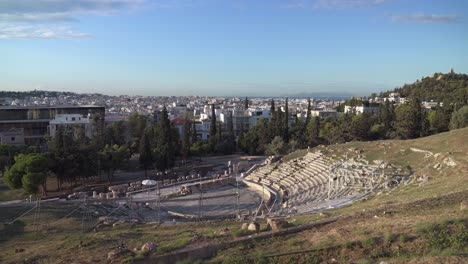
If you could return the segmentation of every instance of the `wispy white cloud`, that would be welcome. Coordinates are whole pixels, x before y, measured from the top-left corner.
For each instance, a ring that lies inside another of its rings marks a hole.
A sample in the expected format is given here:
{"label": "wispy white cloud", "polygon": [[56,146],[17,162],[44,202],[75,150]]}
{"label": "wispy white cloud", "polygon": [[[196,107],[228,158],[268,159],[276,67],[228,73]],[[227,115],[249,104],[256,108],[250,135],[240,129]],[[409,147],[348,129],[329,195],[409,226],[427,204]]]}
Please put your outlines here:
{"label": "wispy white cloud", "polygon": [[351,8],[369,6],[374,6],[383,4],[389,1],[390,0],[316,0],[314,4],[315,9],[316,8]]}
{"label": "wispy white cloud", "polygon": [[65,21],[76,20],[78,16],[90,14],[101,15],[105,15],[112,14],[117,12],[135,10],[135,9],[143,6],[146,2],[145,0],[2,0],[0,3],[0,21],[5,22],[31,22],[32,19],[34,22]]}
{"label": "wispy white cloud", "polygon": [[67,27],[44,27],[40,26],[18,25],[9,25],[1,26],[0,24],[0,39],[38,39],[80,39],[89,38],[93,36],[89,33],[77,32]]}
{"label": "wispy white cloud", "polygon": [[383,4],[391,0],[301,0],[298,1],[290,1],[284,4],[280,4],[282,8],[291,9],[314,9],[338,9],[353,8],[369,6],[375,6]]}
{"label": "wispy white cloud", "polygon": [[393,15],[391,16],[391,20],[395,22],[408,22],[429,23],[449,23],[458,22],[461,18],[461,16],[452,14],[433,14],[415,13],[417,14],[407,15]]}
{"label": "wispy white cloud", "polygon": [[71,29],[66,23],[77,22],[81,16],[92,15],[111,15],[122,12],[127,12],[136,10],[148,4],[148,0],[0,0],[0,39],[29,38],[52,39],[75,39],[88,38],[92,36],[90,33],[86,33]]}
{"label": "wispy white cloud", "polygon": [[289,9],[303,9],[307,7],[307,3],[306,3],[303,1],[294,1],[296,2],[291,2],[281,5],[282,8]]}

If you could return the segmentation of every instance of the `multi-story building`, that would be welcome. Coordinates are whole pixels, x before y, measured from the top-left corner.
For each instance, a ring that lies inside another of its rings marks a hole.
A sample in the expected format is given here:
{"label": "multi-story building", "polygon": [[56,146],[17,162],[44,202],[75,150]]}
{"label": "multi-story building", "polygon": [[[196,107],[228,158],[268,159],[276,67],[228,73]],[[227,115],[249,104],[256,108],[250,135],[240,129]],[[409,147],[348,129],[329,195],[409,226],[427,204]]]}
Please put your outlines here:
{"label": "multi-story building", "polygon": [[347,113],[353,112],[357,114],[360,114],[366,112],[370,112],[375,115],[379,113],[379,107],[377,106],[350,106],[346,105],[344,109],[344,112]]}
{"label": "multi-story building", "polygon": [[58,115],[75,114],[91,118],[96,125],[101,126],[104,124],[105,108],[98,106],[0,106],[0,132],[5,132],[14,129],[22,129],[23,131],[24,143],[28,145],[40,145],[46,142],[44,137],[48,135],[50,122]]}
{"label": "multi-story building", "polygon": [[49,122],[48,133],[51,138],[55,137],[57,130],[60,128],[64,129],[65,132],[70,134],[77,138],[80,136],[80,133],[83,133],[84,136],[88,138],[92,138],[95,130],[94,127],[94,123],[90,118],[90,114],[86,115],[76,114],[60,114],[55,116],[55,118]]}
{"label": "multi-story building", "polygon": [[240,135],[241,132],[244,131],[248,130],[251,125],[250,120],[251,122],[251,117],[246,110],[240,109],[229,109],[222,113],[220,113],[220,117],[219,121],[222,122],[226,126],[229,124],[231,117],[233,126],[234,134],[236,136]]}
{"label": "multi-story building", "polygon": [[23,145],[25,144],[24,137],[24,132],[22,128],[12,128],[7,131],[0,132],[0,145]]}
{"label": "multi-story building", "polygon": [[338,112],[336,110],[332,109],[325,109],[323,110],[311,110],[311,116],[317,116],[321,118],[324,118],[332,116],[332,117],[336,117],[338,116]]}
{"label": "multi-story building", "polygon": [[256,125],[258,120],[260,119],[264,119],[269,120],[270,118],[270,110],[268,109],[249,109],[248,113],[249,119],[249,126],[252,127]]}

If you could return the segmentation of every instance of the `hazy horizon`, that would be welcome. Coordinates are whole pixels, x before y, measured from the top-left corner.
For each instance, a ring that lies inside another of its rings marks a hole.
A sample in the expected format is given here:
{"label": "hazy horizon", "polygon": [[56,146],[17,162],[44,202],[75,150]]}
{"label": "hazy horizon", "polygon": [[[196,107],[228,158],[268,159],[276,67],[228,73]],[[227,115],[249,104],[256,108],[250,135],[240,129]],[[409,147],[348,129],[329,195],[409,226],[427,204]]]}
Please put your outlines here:
{"label": "hazy horizon", "polygon": [[285,96],[323,94],[363,95],[392,89],[437,72],[449,72],[452,67],[458,72],[468,73],[467,51],[464,44],[468,42],[466,14],[468,10],[468,2],[459,0],[438,1],[366,0],[231,1],[223,0],[166,0],[160,1],[138,0],[52,0],[25,0],[21,1],[5,0],[0,3],[0,52],[4,62],[0,68],[1,76],[0,90],[16,91],[43,90],[119,95],[168,96],[190,95],[211,96]]}

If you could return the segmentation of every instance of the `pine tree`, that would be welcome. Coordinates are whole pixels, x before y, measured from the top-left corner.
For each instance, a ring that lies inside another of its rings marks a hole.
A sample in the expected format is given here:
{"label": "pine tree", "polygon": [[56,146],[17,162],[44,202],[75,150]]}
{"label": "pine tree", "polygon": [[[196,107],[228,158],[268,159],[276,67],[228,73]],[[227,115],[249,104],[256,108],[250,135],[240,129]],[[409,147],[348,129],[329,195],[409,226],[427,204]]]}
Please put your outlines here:
{"label": "pine tree", "polygon": [[422,109],[421,105],[420,100],[416,98],[412,98],[409,104],[400,105],[396,110],[396,131],[399,137],[403,139],[411,139],[416,138],[424,134],[423,127],[423,122],[425,122],[425,116],[423,119]]}

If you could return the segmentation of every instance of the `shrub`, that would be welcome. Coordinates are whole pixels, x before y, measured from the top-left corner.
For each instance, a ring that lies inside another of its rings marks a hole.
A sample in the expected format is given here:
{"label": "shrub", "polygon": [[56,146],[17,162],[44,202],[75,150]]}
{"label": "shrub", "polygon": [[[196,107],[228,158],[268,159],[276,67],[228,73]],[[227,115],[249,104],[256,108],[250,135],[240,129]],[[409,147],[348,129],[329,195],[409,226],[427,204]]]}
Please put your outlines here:
{"label": "shrub", "polygon": [[435,226],[434,224],[425,222],[421,222],[416,225],[416,229],[415,230],[416,234],[421,235],[423,235],[432,232],[434,230]]}
{"label": "shrub", "polygon": [[384,244],[388,245],[392,243],[395,238],[395,235],[392,233],[388,231],[388,233],[387,231],[384,235]]}
{"label": "shrub", "polygon": [[404,234],[400,234],[399,237],[399,242],[404,243],[408,241],[409,239],[409,237],[408,236]]}
{"label": "shrub", "polygon": [[362,243],[363,247],[364,247],[368,248],[373,246],[375,243],[375,239],[372,237],[368,237],[364,239],[363,239],[361,243]]}
{"label": "shrub", "polygon": [[468,125],[468,106],[465,105],[457,111],[452,113],[452,114],[449,126],[450,130],[452,130],[462,128]]}
{"label": "shrub", "polygon": [[352,241],[347,240],[343,242],[342,247],[347,248],[347,249],[351,248],[353,244]]}
{"label": "shrub", "polygon": [[366,235],[366,233],[363,229],[359,228],[357,229],[356,230],[356,234],[362,236]]}

